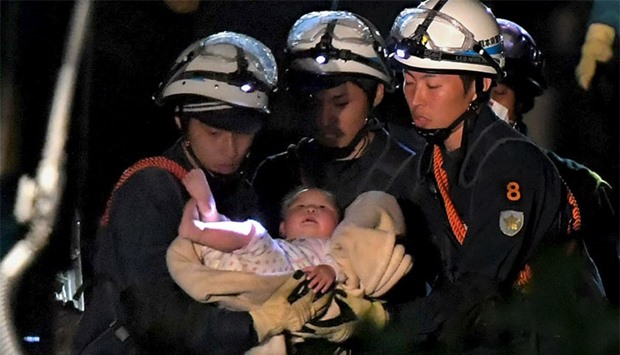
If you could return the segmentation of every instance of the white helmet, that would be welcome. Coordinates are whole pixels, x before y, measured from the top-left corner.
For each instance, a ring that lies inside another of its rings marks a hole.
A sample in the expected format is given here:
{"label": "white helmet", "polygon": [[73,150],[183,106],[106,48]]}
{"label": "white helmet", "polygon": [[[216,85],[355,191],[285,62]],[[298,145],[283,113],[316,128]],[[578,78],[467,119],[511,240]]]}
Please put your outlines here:
{"label": "white helmet", "polygon": [[231,32],[220,32],[200,40],[194,43],[182,52],[171,69],[168,78],[161,84],[159,93],[154,97],[157,103],[162,104],[173,101],[177,105],[189,102],[214,101],[232,105],[237,107],[254,109],[261,112],[268,113],[268,94],[277,86],[277,65],[271,50],[258,40],[242,34]]}
{"label": "white helmet", "polygon": [[291,70],[314,74],[322,76],[339,75],[359,76],[374,79],[384,83],[390,89],[393,85],[393,73],[389,66],[386,46],[383,38],[375,26],[363,17],[347,11],[319,11],[305,14],[296,21],[289,33],[287,41],[287,53],[289,57]]}
{"label": "white helmet", "polygon": [[392,27],[391,36],[395,42],[391,57],[399,64],[406,67],[423,71],[460,73],[465,72],[472,72],[499,78],[503,75],[504,56],[500,29],[491,10],[478,0],[428,0],[423,2],[416,8],[405,9],[397,17]]}

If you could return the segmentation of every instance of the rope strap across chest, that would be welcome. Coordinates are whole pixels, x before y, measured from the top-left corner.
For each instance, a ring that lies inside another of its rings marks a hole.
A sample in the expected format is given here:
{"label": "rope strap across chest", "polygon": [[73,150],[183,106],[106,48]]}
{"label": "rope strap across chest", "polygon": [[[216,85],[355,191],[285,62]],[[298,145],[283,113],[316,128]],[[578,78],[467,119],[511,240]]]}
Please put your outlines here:
{"label": "rope strap across chest", "polygon": [[443,158],[439,147],[435,144],[433,154],[433,172],[441,195],[444,203],[450,226],[458,242],[462,245],[466,236],[467,228],[460,217],[448,193],[448,189],[449,187],[447,174],[443,167]]}
{"label": "rope strap across chest", "polygon": [[156,156],[143,159],[137,162],[125,170],[114,187],[106,203],[106,208],[100,220],[100,226],[104,227],[108,225],[110,212],[112,203],[112,198],[115,192],[132,176],[136,173],[146,168],[157,167],[165,170],[171,173],[180,180],[184,178],[188,171],[174,161],[161,156]]}

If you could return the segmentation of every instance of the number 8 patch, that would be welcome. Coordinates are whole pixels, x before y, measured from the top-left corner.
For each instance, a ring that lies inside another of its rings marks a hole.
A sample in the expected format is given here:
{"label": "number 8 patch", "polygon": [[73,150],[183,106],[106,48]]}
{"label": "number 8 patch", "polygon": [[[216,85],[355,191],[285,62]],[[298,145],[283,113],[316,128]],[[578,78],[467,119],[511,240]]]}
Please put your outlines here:
{"label": "number 8 patch", "polygon": [[507,199],[511,201],[519,201],[521,197],[520,188],[519,184],[517,182],[511,181],[506,186],[506,191],[507,189],[506,195]]}

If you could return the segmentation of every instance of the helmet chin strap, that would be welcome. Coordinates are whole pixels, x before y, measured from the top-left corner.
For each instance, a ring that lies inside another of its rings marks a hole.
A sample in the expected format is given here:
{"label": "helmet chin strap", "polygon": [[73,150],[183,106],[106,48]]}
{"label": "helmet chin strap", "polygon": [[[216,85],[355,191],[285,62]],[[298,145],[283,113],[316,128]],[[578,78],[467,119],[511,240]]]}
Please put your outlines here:
{"label": "helmet chin strap", "polygon": [[[474,120],[478,115],[478,109],[483,102],[487,101],[490,93],[482,91],[482,82],[477,80],[476,79],[477,97],[470,102],[465,112],[458,117],[455,121],[446,128],[430,129],[421,128],[413,125],[416,132],[426,139],[427,142],[432,145],[440,145],[454,132],[461,122],[465,121],[465,127],[464,132],[467,133],[468,122]],[[467,139],[465,134],[463,139]],[[462,145],[466,142],[463,140]]]}
{"label": "helmet chin strap", "polygon": [[452,133],[460,123],[464,121],[472,112],[468,106],[468,109],[451,124],[447,128],[430,129],[420,128],[414,124],[413,126],[416,132],[426,139],[427,142],[432,145],[439,145],[443,143]]}
{"label": "helmet chin strap", "polygon": [[244,169],[240,169],[232,174],[222,174],[214,172],[208,169],[202,165],[199,159],[192,148],[191,143],[190,145],[189,140],[185,139],[183,146],[185,151],[189,154],[192,159],[197,167],[201,168],[207,175],[217,180],[222,181],[230,181],[235,180],[239,178],[243,175],[242,170]]}

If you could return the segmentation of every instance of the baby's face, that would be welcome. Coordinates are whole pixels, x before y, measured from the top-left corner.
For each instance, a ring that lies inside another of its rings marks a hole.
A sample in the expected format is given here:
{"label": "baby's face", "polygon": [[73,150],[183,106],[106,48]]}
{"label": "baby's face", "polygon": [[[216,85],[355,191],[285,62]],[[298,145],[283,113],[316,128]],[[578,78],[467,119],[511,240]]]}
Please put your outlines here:
{"label": "baby's face", "polygon": [[323,239],[329,239],[333,232],[339,221],[339,213],[331,198],[321,191],[314,189],[309,189],[299,193],[286,212],[286,216],[280,225],[280,234],[288,240],[311,237]]}

